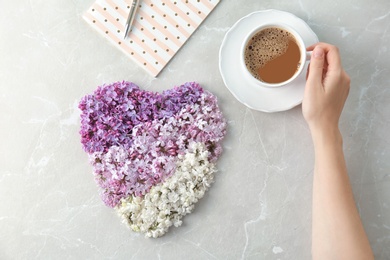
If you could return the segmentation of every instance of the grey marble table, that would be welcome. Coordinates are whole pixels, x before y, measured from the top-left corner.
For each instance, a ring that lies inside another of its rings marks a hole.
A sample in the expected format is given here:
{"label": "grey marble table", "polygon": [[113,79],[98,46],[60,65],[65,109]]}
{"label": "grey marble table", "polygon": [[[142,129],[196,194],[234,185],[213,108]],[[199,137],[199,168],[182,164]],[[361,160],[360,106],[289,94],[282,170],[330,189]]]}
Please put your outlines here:
{"label": "grey marble table", "polygon": [[[238,19],[256,10],[277,9],[291,12],[306,21],[322,41],[333,43],[340,47],[344,66],[352,79],[352,87],[340,124],[344,138],[345,153],[356,202],[371,244],[377,259],[390,259],[390,47],[390,4],[389,0],[367,1],[359,0],[293,1],[223,0],[157,78],[152,78],[134,63],[100,36],[83,21],[81,15],[94,1],[42,1],[34,0],[4,1],[0,1],[0,223],[0,259],[311,259],[311,200],[313,165],[313,149],[310,135],[299,106],[287,111],[269,114],[248,109],[234,98],[223,84],[218,67],[218,51],[224,35]],[[196,207],[194,213],[185,217],[183,226],[171,229],[167,235],[158,239],[148,239],[127,229],[120,221],[114,211],[101,202],[88,160],[80,145],[78,102],[83,95],[90,93],[99,85],[125,79],[132,81],[147,90],[160,91],[188,81],[196,81],[218,96],[221,108],[228,120],[228,134],[223,144],[224,152],[218,164],[219,171],[212,188]]]}

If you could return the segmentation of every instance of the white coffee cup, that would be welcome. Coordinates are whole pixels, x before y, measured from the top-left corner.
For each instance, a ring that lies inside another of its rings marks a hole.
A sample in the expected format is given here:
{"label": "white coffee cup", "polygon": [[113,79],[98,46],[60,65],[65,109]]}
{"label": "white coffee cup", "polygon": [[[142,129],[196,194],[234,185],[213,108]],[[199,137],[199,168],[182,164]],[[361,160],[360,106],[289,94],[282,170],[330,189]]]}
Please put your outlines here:
{"label": "white coffee cup", "polygon": [[[271,24],[264,24],[256,28],[249,33],[244,40],[242,44],[241,49],[240,66],[243,72],[245,79],[261,87],[272,87],[270,88],[281,87],[287,85],[293,81],[302,73],[307,73],[303,72],[304,66],[307,61],[310,60],[311,52],[306,51],[306,47],[302,38],[295,30],[286,24],[280,23],[273,23]],[[254,77],[247,67],[245,61],[245,51],[248,44],[254,35],[263,30],[268,28],[278,28],[283,29],[287,31],[292,34],[299,48],[300,52],[300,57],[299,66],[297,70],[293,76],[287,80],[279,83],[268,83],[260,80]]]}

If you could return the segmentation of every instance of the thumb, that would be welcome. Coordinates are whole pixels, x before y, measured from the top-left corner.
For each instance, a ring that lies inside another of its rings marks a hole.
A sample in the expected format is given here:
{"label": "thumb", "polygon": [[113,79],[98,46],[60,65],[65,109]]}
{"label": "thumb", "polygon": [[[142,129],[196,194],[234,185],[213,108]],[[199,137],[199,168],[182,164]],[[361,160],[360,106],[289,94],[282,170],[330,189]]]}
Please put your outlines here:
{"label": "thumb", "polygon": [[309,72],[308,76],[307,81],[311,84],[315,83],[320,84],[322,83],[323,73],[324,63],[325,57],[325,53],[323,48],[319,46],[316,46],[313,51],[311,57],[309,68]]}

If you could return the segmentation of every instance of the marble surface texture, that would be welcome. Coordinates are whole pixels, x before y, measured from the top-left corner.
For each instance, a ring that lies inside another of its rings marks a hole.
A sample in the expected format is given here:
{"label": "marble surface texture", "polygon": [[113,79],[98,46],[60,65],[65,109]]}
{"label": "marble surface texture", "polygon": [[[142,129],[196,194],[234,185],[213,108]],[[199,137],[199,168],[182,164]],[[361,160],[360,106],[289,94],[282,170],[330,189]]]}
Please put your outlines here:
{"label": "marble surface texture", "polygon": [[[127,57],[101,37],[84,22],[81,16],[94,1],[57,0],[53,1],[31,0],[8,1],[2,0],[0,4],[0,222],[0,259],[311,259],[311,212],[313,161],[313,148],[308,128],[301,114],[301,106],[282,112],[269,114],[248,109],[234,98],[223,84],[218,68],[218,51],[224,35],[238,19],[256,10],[277,9],[291,12],[306,21],[322,41],[330,42],[340,47],[344,66],[352,79],[352,87],[340,123],[343,135],[346,159],[357,205],[375,255],[377,259],[390,259],[390,92],[390,2],[386,0],[369,1],[361,0],[290,1],[252,0],[241,1],[223,0],[157,78],[152,78]],[[221,108],[228,120],[228,134],[223,144],[224,152],[218,164],[219,171],[211,189],[197,205],[193,213],[185,217],[183,226],[171,229],[167,235],[158,239],[148,239],[127,229],[112,209],[105,206],[100,199],[87,157],[80,146],[78,102],[83,95],[90,93],[99,85],[124,79],[132,81],[147,90],[160,91],[188,81],[198,81],[204,88],[218,95]]]}

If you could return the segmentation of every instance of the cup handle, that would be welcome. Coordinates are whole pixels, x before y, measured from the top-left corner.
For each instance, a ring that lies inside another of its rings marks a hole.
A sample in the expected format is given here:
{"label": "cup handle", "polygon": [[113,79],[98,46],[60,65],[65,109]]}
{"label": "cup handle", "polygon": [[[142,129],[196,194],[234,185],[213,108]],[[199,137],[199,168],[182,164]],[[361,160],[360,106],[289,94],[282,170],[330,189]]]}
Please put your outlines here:
{"label": "cup handle", "polygon": [[312,51],[307,51],[306,54],[306,61],[310,61],[312,53]]}

